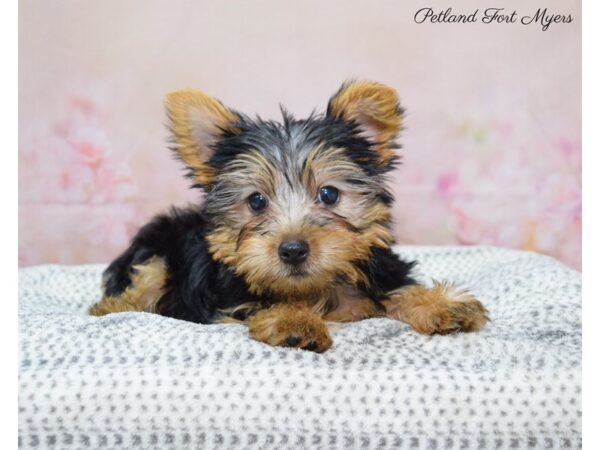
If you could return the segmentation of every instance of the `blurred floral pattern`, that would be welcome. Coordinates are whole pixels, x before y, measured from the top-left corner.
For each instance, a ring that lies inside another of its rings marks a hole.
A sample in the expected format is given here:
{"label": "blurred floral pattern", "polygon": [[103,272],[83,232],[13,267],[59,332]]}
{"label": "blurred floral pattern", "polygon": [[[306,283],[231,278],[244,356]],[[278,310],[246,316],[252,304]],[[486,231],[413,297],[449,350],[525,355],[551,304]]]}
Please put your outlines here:
{"label": "blurred floral pattern", "polygon": [[[516,121],[508,116],[474,122],[468,118],[449,126],[439,140],[443,142],[444,152],[452,155],[451,160],[442,163],[439,155],[430,155],[437,163],[434,169],[422,166],[415,170],[406,167],[407,174],[417,186],[427,179],[435,183],[435,189],[428,189],[420,199],[418,205],[431,205],[431,209],[417,206],[417,211],[424,212],[422,217],[412,213],[397,226],[402,240],[409,243],[435,242],[441,244],[449,242],[466,245],[478,244],[503,246],[539,252],[551,255],[574,267],[580,268],[581,236],[581,143],[578,136],[567,136],[544,132],[536,136],[535,129],[525,122]],[[408,200],[401,186],[395,185],[400,204],[405,196]],[[396,217],[402,217],[403,209],[397,206]]]}
{"label": "blurred floral pattern", "polygon": [[[167,150],[162,101],[164,93],[180,87],[198,86],[239,110],[276,118],[279,101],[302,116],[320,104],[323,109],[327,99],[346,78],[372,78],[397,87],[408,110],[402,141],[403,164],[389,179],[396,196],[394,229],[400,244],[483,244],[525,249],[548,254],[575,268],[581,268],[581,240],[580,27],[576,23],[542,32],[531,28],[417,26],[412,21],[413,8],[396,2],[383,2],[380,9],[366,11],[358,0],[344,2],[345,21],[333,21],[337,5],[310,1],[302,8],[290,5],[285,11],[275,0],[252,7],[241,1],[233,13],[213,3],[177,1],[179,7],[170,9],[135,1],[123,4],[111,1],[86,5],[66,0],[51,3],[27,0],[20,5],[20,64],[19,233],[20,264],[107,262],[125,248],[130,237],[143,222],[170,205],[201,201],[200,194],[189,190],[180,169]],[[357,40],[355,26],[365,29],[364,40]],[[548,6],[559,10],[562,3],[552,0]],[[315,66],[328,69],[314,73]],[[214,25],[209,18],[221,18]],[[286,34],[287,40],[273,39]]]}

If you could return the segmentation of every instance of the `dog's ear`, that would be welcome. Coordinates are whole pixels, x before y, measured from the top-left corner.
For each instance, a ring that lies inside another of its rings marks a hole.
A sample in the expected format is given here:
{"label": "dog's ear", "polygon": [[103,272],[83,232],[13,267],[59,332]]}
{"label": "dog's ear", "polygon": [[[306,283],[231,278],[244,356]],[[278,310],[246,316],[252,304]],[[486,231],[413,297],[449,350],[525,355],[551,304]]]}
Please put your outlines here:
{"label": "dog's ear", "polygon": [[383,168],[391,166],[397,158],[395,151],[397,147],[394,140],[401,128],[403,113],[396,91],[389,87],[378,83],[366,81],[355,81],[345,83],[329,101],[327,111],[328,116],[355,122],[362,135],[368,138],[373,144],[375,150],[378,154],[379,165]]}
{"label": "dog's ear", "polygon": [[187,166],[193,179],[199,184],[206,187],[211,185],[215,175],[212,168],[207,164],[214,151],[214,145],[220,136],[225,133],[234,131],[232,124],[239,120],[240,116],[227,108],[217,100],[199,90],[188,89],[176,91],[166,95],[166,107],[177,155]]}

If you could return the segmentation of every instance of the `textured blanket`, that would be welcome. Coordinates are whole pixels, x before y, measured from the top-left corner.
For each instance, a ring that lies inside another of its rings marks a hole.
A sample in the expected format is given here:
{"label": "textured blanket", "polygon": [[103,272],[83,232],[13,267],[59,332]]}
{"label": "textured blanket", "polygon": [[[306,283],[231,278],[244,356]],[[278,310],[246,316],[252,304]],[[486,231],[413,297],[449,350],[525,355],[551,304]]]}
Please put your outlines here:
{"label": "textured blanket", "polygon": [[98,318],[85,315],[86,308],[99,299],[100,274],[104,266],[43,266],[21,269],[19,309],[20,331],[19,444],[25,448],[271,448],[275,449],[360,448],[461,448],[577,448],[581,446],[581,371],[580,274],[550,258],[531,253],[483,247],[398,247],[401,255],[420,260],[419,278],[428,283],[431,278],[456,281],[471,288],[489,310],[492,320],[482,332],[429,337],[413,333],[405,323],[384,319],[372,319],[337,327],[333,332],[334,346],[323,354],[272,347],[250,340],[244,325],[200,325],[144,313],[121,313]]}

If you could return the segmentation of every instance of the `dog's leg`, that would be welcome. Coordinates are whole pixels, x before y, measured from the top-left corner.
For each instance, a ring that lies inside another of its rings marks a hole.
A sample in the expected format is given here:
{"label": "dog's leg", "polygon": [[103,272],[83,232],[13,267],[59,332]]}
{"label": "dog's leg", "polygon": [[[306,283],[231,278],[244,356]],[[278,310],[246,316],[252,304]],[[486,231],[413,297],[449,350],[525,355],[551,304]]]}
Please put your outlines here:
{"label": "dog's leg", "polygon": [[291,302],[278,304],[259,311],[248,319],[249,333],[253,339],[275,346],[292,347],[319,352],[326,350],[333,344],[326,324],[319,314],[314,313],[308,305],[300,302]]}
{"label": "dog's leg", "polygon": [[476,331],[482,328],[489,319],[485,307],[468,291],[457,289],[449,284],[435,283],[433,287],[429,288],[419,285],[413,285],[401,288],[388,293],[388,299],[383,301],[388,317],[407,322],[417,332],[429,335],[436,333],[444,334],[461,331]]}
{"label": "dog's leg", "polygon": [[163,259],[158,257],[153,257],[143,264],[133,266],[131,276],[131,284],[120,294],[113,296],[107,295],[103,297],[101,301],[91,307],[89,311],[89,315],[100,316],[111,313],[133,311],[155,312],[155,305],[164,293],[164,286],[168,275],[166,265]]}

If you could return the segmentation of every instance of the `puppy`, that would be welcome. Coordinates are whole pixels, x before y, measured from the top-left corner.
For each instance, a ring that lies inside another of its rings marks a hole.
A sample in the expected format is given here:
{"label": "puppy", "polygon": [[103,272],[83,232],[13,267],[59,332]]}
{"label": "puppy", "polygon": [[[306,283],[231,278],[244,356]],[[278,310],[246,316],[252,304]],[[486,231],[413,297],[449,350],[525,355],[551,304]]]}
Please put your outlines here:
{"label": "puppy", "polygon": [[323,352],[333,344],[326,322],[348,322],[374,317],[386,317],[406,321],[415,331],[426,334],[479,330],[488,320],[486,309],[471,293],[440,282],[429,288],[418,284],[410,274],[416,262],[404,261],[390,249],[394,242],[390,228],[392,196],[385,186],[385,176],[398,162],[396,138],[402,126],[403,110],[393,89],[371,81],[348,82],[330,99],[325,113],[298,120],[283,111],[282,123],[251,118],[230,109],[199,90],[182,90],[167,95],[166,104],[176,156],[186,165],[194,186],[204,190],[204,204],[187,209],[172,209],[169,214],[158,216],[141,228],[126,251],[109,265],[103,276],[104,298],[89,310],[95,316],[124,311],[146,311],[201,324],[240,320],[248,325],[250,337],[267,344]]}

